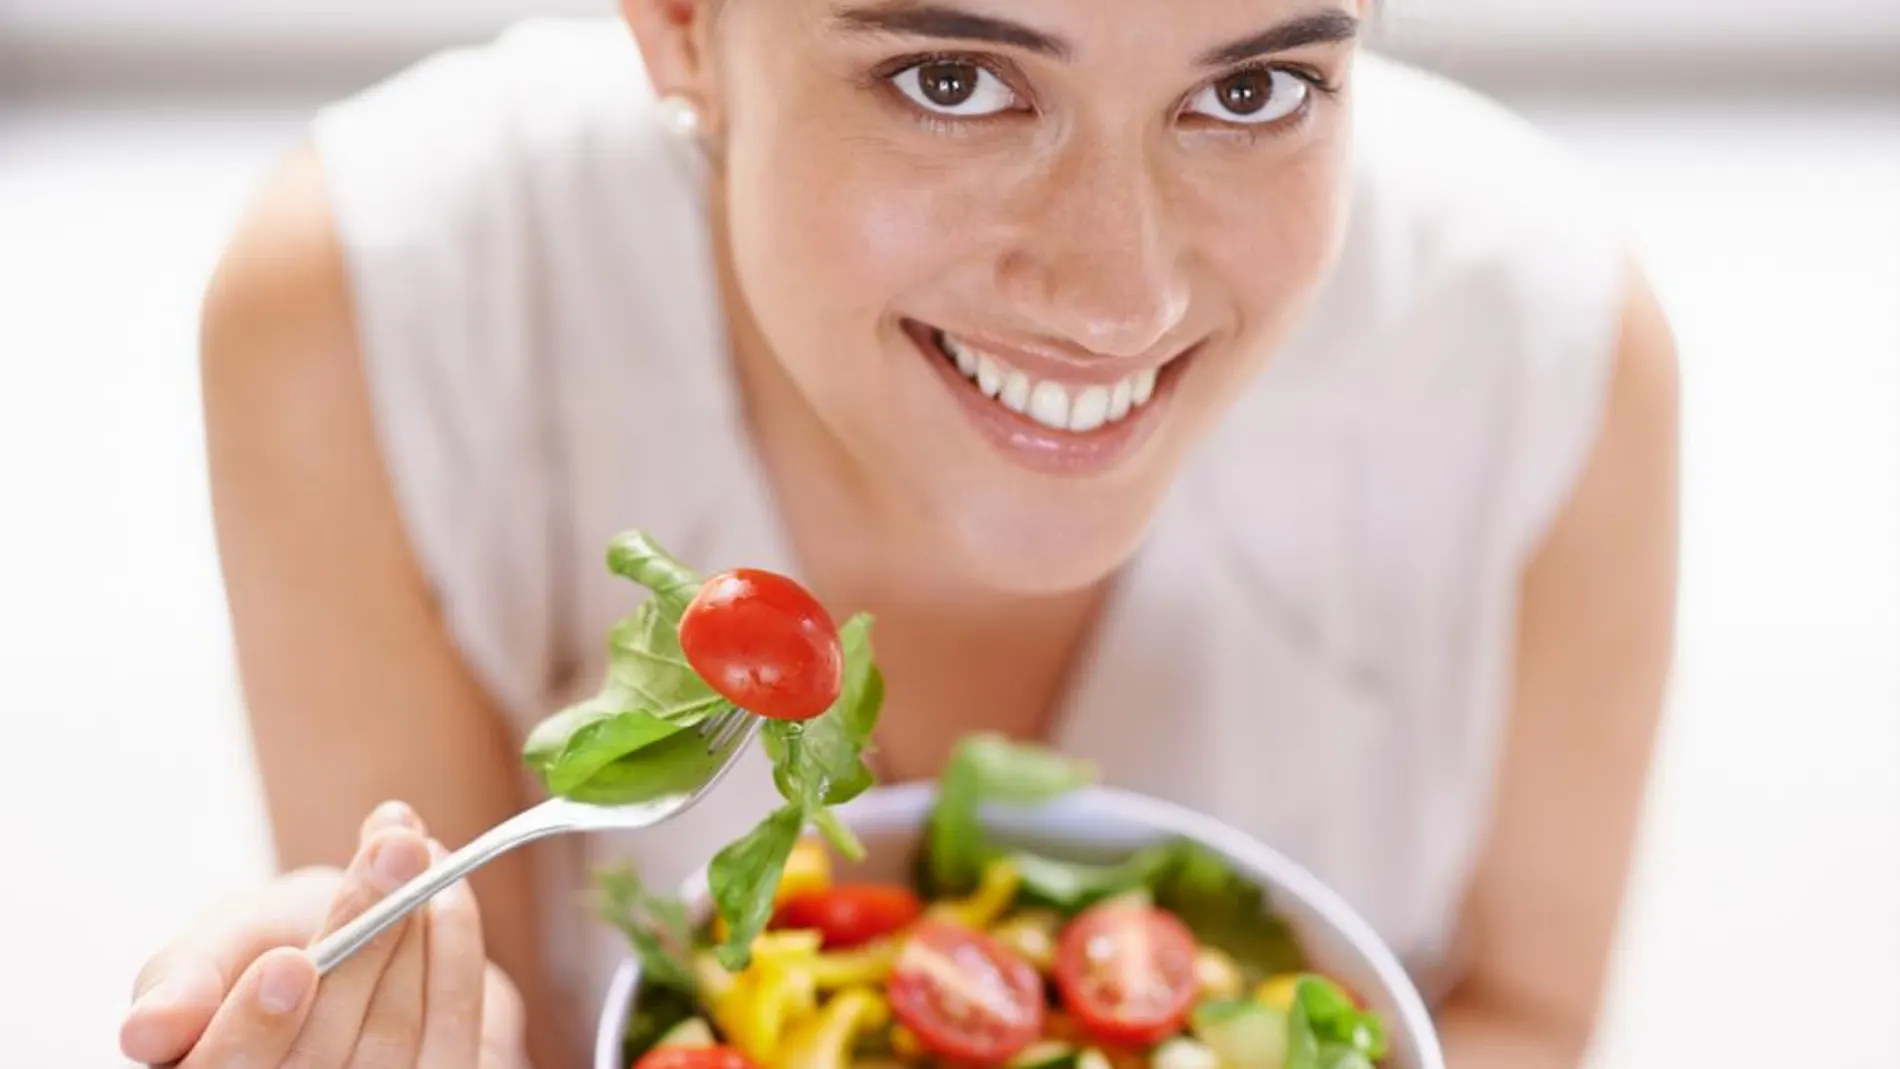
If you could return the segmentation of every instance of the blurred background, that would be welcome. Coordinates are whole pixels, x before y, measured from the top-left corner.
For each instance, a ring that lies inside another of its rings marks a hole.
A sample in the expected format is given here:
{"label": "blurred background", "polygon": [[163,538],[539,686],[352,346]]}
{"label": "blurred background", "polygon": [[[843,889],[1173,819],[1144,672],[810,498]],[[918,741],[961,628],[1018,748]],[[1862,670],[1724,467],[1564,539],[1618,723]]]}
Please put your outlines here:
{"label": "blurred background", "polygon": [[[1568,145],[1611,195],[1677,324],[1686,378],[1685,547],[1679,666],[1608,1014],[1595,1060],[1598,1069],[1891,1067],[1900,988],[1900,4],[1890,0],[1391,0],[1380,32],[1387,50],[1457,75],[1519,108]],[[264,876],[269,861],[239,707],[208,514],[194,365],[195,306],[220,245],[265,167],[299,139],[312,107],[443,45],[483,39],[523,15],[608,15],[607,0],[0,0],[0,720],[6,755],[0,802],[0,1064],[117,1066],[114,1029],[136,966],[156,943],[221,893]]]}

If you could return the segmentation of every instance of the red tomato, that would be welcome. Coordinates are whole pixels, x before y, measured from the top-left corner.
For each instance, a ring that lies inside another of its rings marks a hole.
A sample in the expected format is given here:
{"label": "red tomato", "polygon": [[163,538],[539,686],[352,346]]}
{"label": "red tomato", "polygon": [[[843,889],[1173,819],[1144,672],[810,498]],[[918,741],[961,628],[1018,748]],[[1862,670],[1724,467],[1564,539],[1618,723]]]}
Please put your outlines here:
{"label": "red tomato", "polygon": [[741,708],[762,716],[783,720],[807,720],[826,712],[842,689],[843,657],[837,628],[818,601],[798,583],[770,572],[742,568],[708,579],[683,615],[679,633],[681,648],[691,667],[719,694]]}
{"label": "red tomato", "polygon": [[922,905],[916,894],[904,887],[893,885],[849,884],[792,895],[780,906],[775,921],[777,927],[818,931],[822,934],[824,948],[841,949],[860,946],[903,929],[916,920],[922,911]]}
{"label": "red tomato", "polygon": [[635,1064],[635,1069],[756,1069],[753,1063],[737,1050],[723,1046],[703,1047],[657,1047],[646,1054]]}
{"label": "red tomato", "polygon": [[1092,1035],[1106,1043],[1139,1047],[1157,1042],[1179,1030],[1199,990],[1195,970],[1196,945],[1193,935],[1179,919],[1159,909],[1122,903],[1105,903],[1083,913],[1064,929],[1057,950],[1054,976],[1063,1004]]}
{"label": "red tomato", "polygon": [[952,923],[928,919],[916,928],[904,944],[886,988],[894,1017],[914,1033],[923,1047],[951,1061],[967,1066],[986,1067],[1004,1065],[1039,1037],[1045,1012],[1041,978],[1031,964],[995,940]]}

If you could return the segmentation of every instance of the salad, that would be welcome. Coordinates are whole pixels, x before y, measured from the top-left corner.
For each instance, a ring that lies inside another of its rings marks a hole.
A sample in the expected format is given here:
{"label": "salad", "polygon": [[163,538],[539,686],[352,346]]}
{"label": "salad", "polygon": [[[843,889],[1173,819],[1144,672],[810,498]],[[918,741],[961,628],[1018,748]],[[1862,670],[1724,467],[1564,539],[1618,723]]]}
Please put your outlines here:
{"label": "salad", "polygon": [[1274,915],[1263,891],[1210,851],[1188,840],[1155,844],[1113,864],[1079,863],[991,839],[978,817],[984,806],[1038,806],[1093,781],[1091,767],[1050,751],[982,734],[965,739],[946,767],[907,883],[867,883],[844,878],[864,847],[830,810],[873,786],[864,755],[882,703],[883,683],[870,654],[870,618],[857,616],[838,629],[812,595],[786,577],[742,569],[703,580],[637,531],[614,540],[608,566],[653,594],[611,632],[609,669],[599,694],[547,720],[530,736],[525,757],[554,793],[601,804],[636,802],[704,771],[704,742],[689,729],[735,707],[768,717],[762,736],[784,804],[709,863],[713,916],[698,924],[683,902],[647,889],[631,869],[601,875],[600,912],[624,934],[641,965],[641,986],[626,1040],[626,1065],[645,1069],[1372,1069],[1388,1051],[1384,1025],[1340,985],[1310,971],[1293,933]]}

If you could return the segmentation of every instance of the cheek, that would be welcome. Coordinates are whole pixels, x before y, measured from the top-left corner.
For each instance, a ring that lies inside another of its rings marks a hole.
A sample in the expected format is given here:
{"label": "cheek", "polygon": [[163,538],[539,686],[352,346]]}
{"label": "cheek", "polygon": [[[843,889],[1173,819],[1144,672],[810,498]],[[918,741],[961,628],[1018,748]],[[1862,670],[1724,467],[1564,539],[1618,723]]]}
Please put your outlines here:
{"label": "cheek", "polygon": [[1276,341],[1303,312],[1334,261],[1344,229],[1346,193],[1344,154],[1332,145],[1320,145],[1317,150],[1282,164],[1248,185],[1245,198],[1223,198],[1207,232],[1216,236],[1209,247],[1215,269],[1234,295],[1244,334]]}

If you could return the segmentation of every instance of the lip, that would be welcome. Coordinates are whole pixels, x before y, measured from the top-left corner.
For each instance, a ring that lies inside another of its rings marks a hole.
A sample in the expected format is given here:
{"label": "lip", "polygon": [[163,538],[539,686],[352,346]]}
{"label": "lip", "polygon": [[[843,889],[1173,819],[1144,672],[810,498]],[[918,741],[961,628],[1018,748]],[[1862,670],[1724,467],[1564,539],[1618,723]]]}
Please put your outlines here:
{"label": "lip", "polygon": [[970,347],[988,353],[1012,369],[1021,371],[1037,380],[1050,380],[1069,385],[1112,385],[1124,378],[1149,370],[1162,371],[1188,354],[1194,347],[1157,350],[1136,357],[1114,357],[1082,354],[1045,345],[1027,345],[1005,341],[989,335],[930,325],[907,319],[907,329],[918,331],[928,350],[937,348],[931,338],[932,332],[941,331]]}
{"label": "lip", "polygon": [[[1010,410],[985,395],[956,368],[934,340],[935,327],[913,320],[904,320],[903,330],[976,428],[1001,453],[1024,468],[1043,474],[1081,477],[1107,472],[1138,451],[1159,428],[1171,403],[1175,385],[1191,361],[1193,350],[1179,355],[1161,368],[1153,397],[1121,421],[1084,433],[1055,430]],[[1077,382],[1090,381],[1072,375],[1050,374],[1047,378]],[[1111,382],[1141,367],[1134,367],[1105,380]],[[1018,367],[1028,374],[1032,368]]]}

